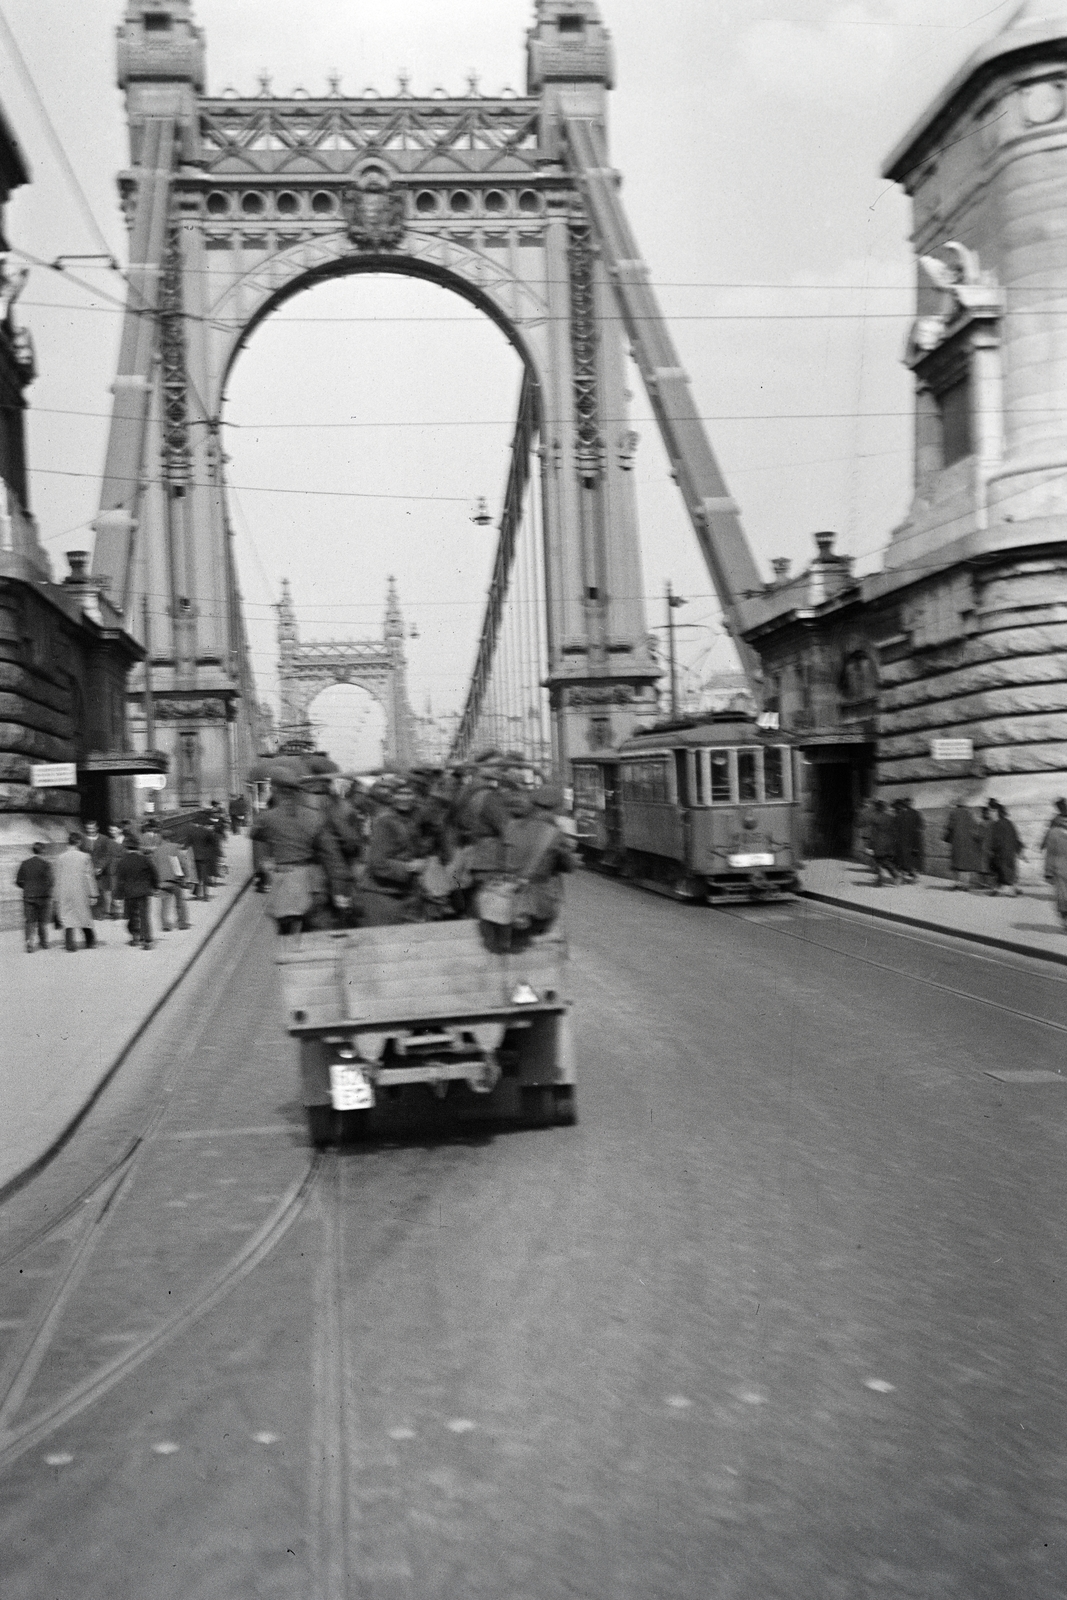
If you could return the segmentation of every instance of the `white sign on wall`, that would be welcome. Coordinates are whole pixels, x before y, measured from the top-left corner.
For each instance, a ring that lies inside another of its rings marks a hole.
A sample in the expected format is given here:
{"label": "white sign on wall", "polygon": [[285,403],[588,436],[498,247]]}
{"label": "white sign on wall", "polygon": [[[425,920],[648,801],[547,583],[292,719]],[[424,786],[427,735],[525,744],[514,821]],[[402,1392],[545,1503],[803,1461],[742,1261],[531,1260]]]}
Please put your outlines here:
{"label": "white sign on wall", "polygon": [[31,765],[31,786],[37,788],[60,787],[77,787],[77,774],[76,763],[57,763]]}
{"label": "white sign on wall", "polygon": [[934,760],[946,762],[964,762],[972,760],[974,755],[973,740],[966,738],[936,738],[931,740],[930,750],[931,756]]}
{"label": "white sign on wall", "polygon": [[150,774],[136,774],[133,781],[135,790],[163,790],[166,786],[166,776],[162,774]]}

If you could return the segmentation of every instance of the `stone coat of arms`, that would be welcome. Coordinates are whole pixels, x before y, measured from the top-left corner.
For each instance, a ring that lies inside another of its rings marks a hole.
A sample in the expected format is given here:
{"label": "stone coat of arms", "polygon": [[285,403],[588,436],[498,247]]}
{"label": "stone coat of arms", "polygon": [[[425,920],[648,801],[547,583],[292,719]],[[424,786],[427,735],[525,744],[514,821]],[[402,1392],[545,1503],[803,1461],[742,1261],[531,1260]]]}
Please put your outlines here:
{"label": "stone coat of arms", "polygon": [[388,174],[379,168],[371,168],[358,178],[355,185],[344,193],[344,210],[349,238],[358,249],[379,251],[398,248],[405,231],[405,202],[403,193],[394,189]]}

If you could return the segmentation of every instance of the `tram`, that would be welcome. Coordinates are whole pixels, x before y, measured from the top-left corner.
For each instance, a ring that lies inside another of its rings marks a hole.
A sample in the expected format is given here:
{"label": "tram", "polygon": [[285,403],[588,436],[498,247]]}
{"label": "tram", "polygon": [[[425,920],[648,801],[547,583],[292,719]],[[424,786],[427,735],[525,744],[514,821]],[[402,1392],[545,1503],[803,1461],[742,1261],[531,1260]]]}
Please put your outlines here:
{"label": "tram", "polygon": [[785,734],[759,726],[756,718],[734,711],[665,723],[637,733],[613,750],[573,760],[574,819],[583,861],[682,898],[719,902],[781,898],[800,889],[800,867],[797,753]]}

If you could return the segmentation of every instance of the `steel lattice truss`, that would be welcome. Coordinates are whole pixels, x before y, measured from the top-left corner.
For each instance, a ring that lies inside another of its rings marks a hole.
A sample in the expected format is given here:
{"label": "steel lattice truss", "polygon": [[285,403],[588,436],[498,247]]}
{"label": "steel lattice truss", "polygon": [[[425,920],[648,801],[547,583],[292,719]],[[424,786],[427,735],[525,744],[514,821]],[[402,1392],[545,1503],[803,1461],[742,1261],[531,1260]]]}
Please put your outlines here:
{"label": "steel lattice truss", "polygon": [[391,166],[401,174],[462,173],[475,176],[492,172],[531,173],[536,170],[538,101],[523,99],[290,100],[221,98],[201,101],[200,140],[203,171],[223,175],[343,174],[358,159],[388,154]]}

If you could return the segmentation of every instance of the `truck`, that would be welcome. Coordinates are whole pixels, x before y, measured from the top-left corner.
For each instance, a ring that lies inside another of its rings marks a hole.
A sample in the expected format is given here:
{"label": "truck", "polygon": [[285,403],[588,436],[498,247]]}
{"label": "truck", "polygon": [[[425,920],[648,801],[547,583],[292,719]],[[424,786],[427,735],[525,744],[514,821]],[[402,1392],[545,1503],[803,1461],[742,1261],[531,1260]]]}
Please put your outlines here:
{"label": "truck", "polygon": [[566,984],[568,941],[556,931],[516,942],[516,949],[499,952],[489,949],[474,918],[308,933],[283,940],[278,958],[288,1033],[297,1041],[302,1094],[311,1141],[319,1149],[372,1132],[383,1104],[400,1097],[413,1085],[421,1087],[461,1117],[516,1119],[539,1127],[576,1122],[575,1060]]}

